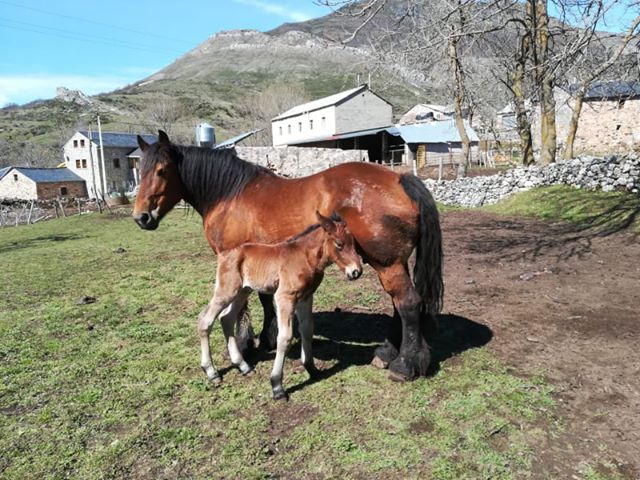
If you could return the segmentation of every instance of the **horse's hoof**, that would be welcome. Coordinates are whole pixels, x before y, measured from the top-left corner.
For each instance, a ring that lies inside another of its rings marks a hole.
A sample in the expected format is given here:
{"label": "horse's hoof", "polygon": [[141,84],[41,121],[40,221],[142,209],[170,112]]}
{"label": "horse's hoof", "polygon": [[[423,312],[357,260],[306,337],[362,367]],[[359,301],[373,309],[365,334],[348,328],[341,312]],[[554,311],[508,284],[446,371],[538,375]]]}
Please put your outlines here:
{"label": "horse's hoof", "polygon": [[389,365],[389,363],[385,361],[380,358],[381,357],[375,356],[371,362],[371,365],[379,369],[387,369]]}
{"label": "horse's hoof", "polygon": [[276,390],[278,391],[273,391],[273,400],[278,401],[285,401],[285,402],[289,400],[289,397],[287,393],[283,390]]}
{"label": "horse's hoof", "polygon": [[408,381],[407,377],[400,373],[396,372],[390,370],[388,374],[388,379],[395,382],[400,383],[404,383]]}
{"label": "horse's hoof", "polygon": [[211,377],[209,379],[211,384],[215,387],[219,387],[222,383],[222,377],[218,375],[219,376]]}
{"label": "horse's hoof", "polygon": [[246,372],[242,372],[242,375],[247,378],[250,378],[254,376],[255,374],[255,370],[252,368]]}

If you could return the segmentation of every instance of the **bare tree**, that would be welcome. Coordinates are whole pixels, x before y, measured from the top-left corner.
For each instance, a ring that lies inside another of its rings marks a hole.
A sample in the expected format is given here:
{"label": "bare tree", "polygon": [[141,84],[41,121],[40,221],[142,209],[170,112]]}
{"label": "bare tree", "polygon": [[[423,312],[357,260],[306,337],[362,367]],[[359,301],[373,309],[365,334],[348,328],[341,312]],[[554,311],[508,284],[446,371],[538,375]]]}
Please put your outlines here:
{"label": "bare tree", "polygon": [[174,125],[185,116],[185,111],[180,102],[174,98],[163,96],[153,102],[146,108],[142,114],[143,122],[141,123],[153,125],[153,130],[163,129],[167,134],[171,135]]}
{"label": "bare tree", "polygon": [[570,160],[574,155],[574,145],[583,104],[584,99],[592,83],[615,65],[618,61],[630,42],[639,36],[638,28],[640,25],[640,14],[631,23],[624,37],[613,50],[606,61],[586,62],[588,67],[574,94],[572,115],[569,126],[563,157]]}
{"label": "bare tree", "polygon": [[304,88],[301,84],[293,83],[282,83],[278,82],[270,85],[261,92],[256,93],[247,97],[246,102],[242,105],[242,109],[247,113],[247,118],[251,119],[249,128],[262,130],[246,140],[244,144],[256,146],[268,146],[272,144],[271,120],[278,115],[295,106],[309,101],[309,97]]}

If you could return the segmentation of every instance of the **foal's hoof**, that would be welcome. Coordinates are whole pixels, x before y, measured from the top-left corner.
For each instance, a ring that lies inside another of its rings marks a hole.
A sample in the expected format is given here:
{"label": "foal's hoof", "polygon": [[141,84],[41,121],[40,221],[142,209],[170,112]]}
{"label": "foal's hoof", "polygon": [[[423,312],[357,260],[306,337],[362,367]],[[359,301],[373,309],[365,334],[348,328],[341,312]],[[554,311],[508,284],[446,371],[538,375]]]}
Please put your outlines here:
{"label": "foal's hoof", "polygon": [[219,387],[222,383],[222,377],[218,375],[219,376],[211,377],[209,379],[211,383],[214,387]]}
{"label": "foal's hoof", "polygon": [[376,355],[372,360],[371,365],[379,369],[384,369],[388,368],[389,364],[390,363],[386,362]]}
{"label": "foal's hoof", "polygon": [[285,401],[285,402],[289,400],[289,397],[287,393],[282,389],[278,390],[274,390],[273,393],[273,400],[278,401]]}
{"label": "foal's hoof", "polygon": [[241,364],[237,365],[236,366],[242,374],[244,376],[251,376],[254,372],[253,368],[246,362],[244,360]]}

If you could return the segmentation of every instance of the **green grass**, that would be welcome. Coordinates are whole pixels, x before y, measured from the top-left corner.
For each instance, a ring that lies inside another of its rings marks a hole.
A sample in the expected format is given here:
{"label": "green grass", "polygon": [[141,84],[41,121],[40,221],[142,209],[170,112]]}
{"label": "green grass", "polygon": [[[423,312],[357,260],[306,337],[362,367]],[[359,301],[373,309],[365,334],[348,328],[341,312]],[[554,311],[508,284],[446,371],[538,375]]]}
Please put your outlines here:
{"label": "green grass", "polygon": [[534,216],[547,220],[568,222],[584,228],[594,229],[602,233],[625,230],[640,233],[640,195],[626,192],[610,192],[583,190],[567,186],[549,186],[551,187],[538,188],[517,194],[495,205],[484,207],[486,211],[502,214]]}
{"label": "green grass", "polygon": [[[274,403],[270,398],[270,359],[256,363],[256,375],[247,379],[227,367],[219,325],[212,334],[215,363],[225,371],[223,387],[212,389],[199,368],[199,347],[194,320],[211,293],[215,260],[201,233],[199,219],[174,213],[154,232],[140,231],[130,219],[93,214],[0,231],[0,477],[10,479],[73,478],[434,478],[438,479],[521,478],[527,475],[537,442],[555,427],[552,387],[541,378],[524,378],[498,361],[488,349],[472,349],[443,362],[434,376],[408,384],[390,383],[385,373],[366,365],[376,344],[365,327],[359,331],[332,312],[332,320],[319,321],[314,350],[330,374],[317,383],[307,383],[307,374],[294,373],[290,359],[285,366],[285,383],[292,395],[289,403]],[[376,306],[382,293],[362,286],[364,281],[346,282],[333,270],[317,294],[316,311],[349,310],[350,305]],[[76,304],[83,295],[96,296],[97,302],[86,305]],[[250,310],[259,319],[258,302],[253,298]],[[113,252],[120,245],[126,253]]]}

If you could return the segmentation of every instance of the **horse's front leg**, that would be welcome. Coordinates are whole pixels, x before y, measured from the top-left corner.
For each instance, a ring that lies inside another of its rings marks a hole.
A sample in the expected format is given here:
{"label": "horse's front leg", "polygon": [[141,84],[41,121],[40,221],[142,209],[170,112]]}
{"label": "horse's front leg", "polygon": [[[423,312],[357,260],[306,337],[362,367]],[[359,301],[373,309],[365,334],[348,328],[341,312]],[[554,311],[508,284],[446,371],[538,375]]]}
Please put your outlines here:
{"label": "horse's front leg", "polygon": [[317,377],[319,372],[316,368],[314,362],[312,350],[312,345],[314,330],[314,324],[312,315],[313,299],[312,295],[303,300],[300,300],[296,308],[299,324],[299,329],[301,340],[301,361],[311,378]]}
{"label": "horse's front leg", "polygon": [[237,367],[244,376],[248,374],[253,370],[244,359],[238,345],[235,335],[235,328],[239,313],[243,310],[249,294],[249,292],[241,291],[234,299],[233,301],[222,314],[221,319],[221,324],[226,341],[229,354],[232,364]]}
{"label": "horse's front leg", "polygon": [[283,371],[285,355],[291,343],[293,318],[296,305],[295,297],[292,295],[277,293],[275,297],[278,323],[278,331],[276,355],[270,379],[272,387],[273,399],[278,400],[282,399],[287,400],[288,396],[283,387]]}
{"label": "horse's front leg", "polygon": [[260,293],[259,297],[263,310],[264,315],[263,320],[263,327],[259,337],[259,348],[265,351],[270,351],[276,348],[278,331],[277,325],[276,312],[274,306],[273,294],[268,294]]}

